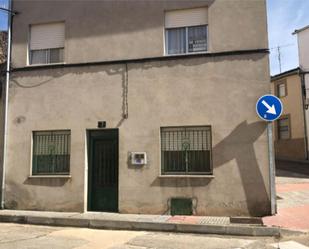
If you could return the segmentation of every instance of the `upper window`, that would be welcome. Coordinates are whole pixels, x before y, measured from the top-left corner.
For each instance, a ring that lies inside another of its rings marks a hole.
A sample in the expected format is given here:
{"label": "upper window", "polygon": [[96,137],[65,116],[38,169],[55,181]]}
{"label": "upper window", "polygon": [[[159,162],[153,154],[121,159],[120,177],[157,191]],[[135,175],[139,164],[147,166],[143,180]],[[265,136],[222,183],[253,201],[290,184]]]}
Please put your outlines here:
{"label": "upper window", "polygon": [[199,174],[212,174],[211,145],[211,126],[198,127],[171,127],[161,128],[161,158],[162,174],[167,174],[174,175],[178,174],[182,175]]}
{"label": "upper window", "polygon": [[287,87],[286,81],[281,81],[277,83],[276,86],[277,96],[280,98],[287,96],[287,89],[286,85]]}
{"label": "upper window", "polygon": [[166,54],[183,54],[190,53],[203,52],[207,51],[207,22],[207,8],[195,8],[195,9],[168,11],[165,14],[165,42]]}
{"label": "upper window", "polygon": [[35,25],[31,25],[30,28],[29,60],[29,64],[46,64],[59,63],[64,61],[64,47],[65,27],[63,22],[58,23],[42,24]]}
{"label": "upper window", "polygon": [[37,131],[33,132],[33,147],[32,170],[32,175],[40,175],[69,174],[70,170],[70,131],[66,130],[62,130],[58,131]]}

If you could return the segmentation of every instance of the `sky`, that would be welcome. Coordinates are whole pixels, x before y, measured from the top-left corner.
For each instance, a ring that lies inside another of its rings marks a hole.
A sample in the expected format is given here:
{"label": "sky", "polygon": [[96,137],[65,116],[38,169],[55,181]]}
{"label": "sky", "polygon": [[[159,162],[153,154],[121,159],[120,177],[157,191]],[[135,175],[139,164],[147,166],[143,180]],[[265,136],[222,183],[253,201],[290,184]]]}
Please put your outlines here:
{"label": "sky", "polygon": [[291,35],[296,30],[309,25],[309,0],[267,0],[268,24],[268,30],[270,54],[270,64],[271,74],[274,75],[280,73],[280,70],[278,56],[278,51],[276,47],[280,46],[281,62],[282,72],[295,68],[299,66],[298,60],[298,56],[297,35]]}
{"label": "sky", "polygon": [[[6,30],[7,28],[7,13],[4,11],[0,10],[0,30]],[[7,0],[0,0],[0,7],[4,8],[8,8],[7,2],[8,4]]]}
{"label": "sky", "polygon": [[[278,46],[280,47],[281,63],[281,68],[282,72],[298,67],[298,57],[297,36],[292,34],[295,30],[303,27],[309,25],[309,0],[267,0],[268,29],[269,44],[270,52],[270,66],[271,76],[280,73],[280,69],[278,57]],[[7,15],[4,11],[0,11],[0,30],[4,30],[7,29]],[[7,0],[0,0],[0,7],[7,7]]]}

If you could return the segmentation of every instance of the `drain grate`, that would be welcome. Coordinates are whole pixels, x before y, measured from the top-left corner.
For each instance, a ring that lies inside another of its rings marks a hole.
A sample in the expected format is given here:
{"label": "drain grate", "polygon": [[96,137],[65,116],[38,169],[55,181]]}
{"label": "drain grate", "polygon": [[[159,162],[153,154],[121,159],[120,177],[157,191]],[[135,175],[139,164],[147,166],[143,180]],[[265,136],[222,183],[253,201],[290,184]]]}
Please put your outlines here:
{"label": "drain grate", "polygon": [[200,220],[199,224],[204,225],[210,224],[211,225],[228,225],[230,224],[230,220],[229,217],[205,217]]}

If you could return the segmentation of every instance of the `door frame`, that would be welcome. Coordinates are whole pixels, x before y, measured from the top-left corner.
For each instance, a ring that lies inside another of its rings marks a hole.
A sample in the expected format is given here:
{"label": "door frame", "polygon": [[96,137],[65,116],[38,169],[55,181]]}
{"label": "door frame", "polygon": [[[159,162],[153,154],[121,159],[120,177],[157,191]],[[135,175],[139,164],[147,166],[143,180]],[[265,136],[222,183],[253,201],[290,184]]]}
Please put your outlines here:
{"label": "door frame", "polygon": [[90,155],[90,133],[93,132],[100,132],[104,133],[105,131],[109,131],[113,130],[117,132],[118,155],[118,163],[117,165],[118,169],[117,190],[118,194],[117,199],[117,213],[119,210],[119,129],[117,128],[89,128],[91,129],[86,129],[85,140],[86,144],[85,151],[85,166],[86,164],[85,171],[85,175],[84,179],[85,185],[84,189],[85,193],[84,198],[84,211],[87,212],[95,212],[97,211],[92,211],[90,207],[91,203],[91,194],[90,196],[89,192],[91,189],[91,181],[89,181],[89,174],[91,170],[92,164],[92,159]]}

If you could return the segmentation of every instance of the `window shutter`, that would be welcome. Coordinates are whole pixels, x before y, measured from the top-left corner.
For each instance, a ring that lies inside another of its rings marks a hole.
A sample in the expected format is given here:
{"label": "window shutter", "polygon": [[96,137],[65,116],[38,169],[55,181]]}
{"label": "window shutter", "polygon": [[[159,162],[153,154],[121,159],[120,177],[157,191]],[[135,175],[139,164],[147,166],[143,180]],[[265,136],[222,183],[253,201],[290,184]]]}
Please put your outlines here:
{"label": "window shutter", "polygon": [[65,31],[65,27],[64,23],[50,23],[52,24],[47,24],[31,25],[30,42],[30,49],[33,50],[45,49],[60,48],[64,47]]}
{"label": "window shutter", "polygon": [[189,26],[193,26],[204,25],[208,23],[208,19],[207,10],[209,10],[205,7],[201,8],[198,8],[182,10],[168,11],[165,14],[165,27],[168,28],[173,28]]}

